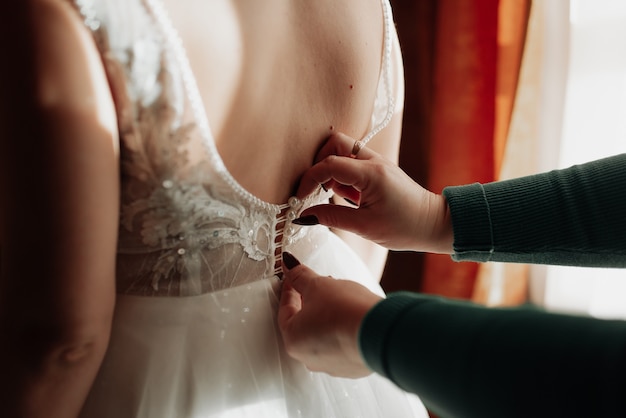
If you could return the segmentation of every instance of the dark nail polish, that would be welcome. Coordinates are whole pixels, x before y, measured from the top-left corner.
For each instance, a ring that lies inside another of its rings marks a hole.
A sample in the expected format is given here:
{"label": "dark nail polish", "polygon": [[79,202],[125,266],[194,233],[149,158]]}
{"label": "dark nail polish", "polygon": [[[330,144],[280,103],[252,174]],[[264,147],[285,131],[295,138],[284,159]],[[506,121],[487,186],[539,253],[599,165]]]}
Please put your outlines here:
{"label": "dark nail polish", "polygon": [[294,257],[291,253],[287,252],[283,252],[282,255],[282,261],[285,266],[290,270],[299,265],[300,265],[300,263],[298,259]]}
{"label": "dark nail polish", "polygon": [[301,225],[308,226],[316,225],[320,224],[318,218],[314,215],[307,215],[295,219],[291,222],[297,225]]}
{"label": "dark nail polish", "polygon": [[351,200],[344,198],[344,200],[352,205],[357,206],[359,205]]}

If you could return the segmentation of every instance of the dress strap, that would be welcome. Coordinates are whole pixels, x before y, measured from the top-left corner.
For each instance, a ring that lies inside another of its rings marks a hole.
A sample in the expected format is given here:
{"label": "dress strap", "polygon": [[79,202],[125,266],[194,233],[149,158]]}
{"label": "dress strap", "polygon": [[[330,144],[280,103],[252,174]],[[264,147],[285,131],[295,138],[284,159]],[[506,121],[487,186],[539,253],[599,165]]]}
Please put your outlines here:
{"label": "dress strap", "polygon": [[381,64],[381,71],[374,109],[372,117],[372,125],[370,131],[360,140],[365,144],[389,124],[396,110],[396,95],[394,93],[392,75],[392,48],[398,44],[394,42],[396,35],[391,6],[388,0],[381,0],[383,15],[383,48]]}
{"label": "dress strap", "polygon": [[94,0],[73,0],[71,2],[81,15],[83,18],[84,23],[86,27],[95,32],[101,27],[101,23],[97,16],[96,7],[95,9]]}

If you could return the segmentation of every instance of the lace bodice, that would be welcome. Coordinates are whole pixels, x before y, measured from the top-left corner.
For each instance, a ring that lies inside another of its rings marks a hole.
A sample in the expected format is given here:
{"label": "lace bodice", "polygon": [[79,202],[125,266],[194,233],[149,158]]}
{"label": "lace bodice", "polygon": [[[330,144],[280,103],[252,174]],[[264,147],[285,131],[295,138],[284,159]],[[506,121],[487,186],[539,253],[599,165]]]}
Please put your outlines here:
{"label": "lace bodice", "polygon": [[[195,81],[180,40],[159,0],[74,0],[86,25],[93,33],[103,60],[116,106],[121,143],[121,204],[117,266],[117,292],[128,294],[182,296],[200,294],[244,284],[281,273],[277,261],[281,248],[301,240],[307,231],[290,222],[306,207],[329,198],[321,189],[304,201],[293,198],[281,206],[264,202],[240,186],[227,170],[217,151]],[[387,0],[383,0],[385,23],[385,37],[379,91],[372,117],[371,128],[364,140],[369,140],[389,122],[394,109],[390,83],[391,16]]]}

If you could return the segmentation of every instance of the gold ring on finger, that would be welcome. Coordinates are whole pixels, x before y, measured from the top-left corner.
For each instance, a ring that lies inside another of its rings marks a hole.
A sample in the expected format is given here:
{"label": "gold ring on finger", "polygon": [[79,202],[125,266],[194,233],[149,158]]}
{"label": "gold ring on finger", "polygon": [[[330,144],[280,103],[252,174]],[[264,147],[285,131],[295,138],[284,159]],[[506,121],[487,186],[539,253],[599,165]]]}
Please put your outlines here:
{"label": "gold ring on finger", "polygon": [[364,142],[360,140],[356,140],[352,148],[350,157],[352,158],[356,158],[356,157],[361,150],[361,149],[365,147],[365,143]]}

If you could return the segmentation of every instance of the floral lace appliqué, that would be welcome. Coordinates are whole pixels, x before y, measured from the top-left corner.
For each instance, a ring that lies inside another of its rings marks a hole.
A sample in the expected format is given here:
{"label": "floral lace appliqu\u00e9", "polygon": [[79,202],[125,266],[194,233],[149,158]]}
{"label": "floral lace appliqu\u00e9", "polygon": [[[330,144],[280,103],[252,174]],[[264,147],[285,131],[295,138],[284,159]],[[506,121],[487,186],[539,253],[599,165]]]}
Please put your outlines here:
{"label": "floral lace appliqu\u00e9", "polygon": [[259,262],[273,258],[272,227],[265,212],[250,211],[241,205],[227,203],[214,197],[204,186],[196,184],[180,183],[166,179],[161,186],[153,191],[147,198],[136,200],[122,208],[122,224],[129,232],[133,231],[135,223],[140,226],[142,243],[150,247],[161,250],[161,254],[153,267],[152,288],[157,291],[160,280],[174,276],[188,277],[199,271],[203,262],[203,251],[214,249],[227,244],[237,244],[241,246],[248,257]]}
{"label": "floral lace appliqu\u00e9", "polygon": [[[274,269],[276,222],[275,215],[242,201],[232,190],[221,187],[225,185],[210,165],[211,158],[198,145],[200,141],[196,122],[189,112],[190,106],[185,93],[180,69],[153,17],[139,2],[76,0],[77,9],[83,16],[86,26],[91,29],[102,56],[116,107],[121,146],[121,199],[118,262],[125,266],[118,269],[118,291],[124,293],[182,295],[197,294],[260,277]],[[127,14],[127,19],[116,19],[116,30],[110,30],[112,16],[119,16],[121,11]]]}

